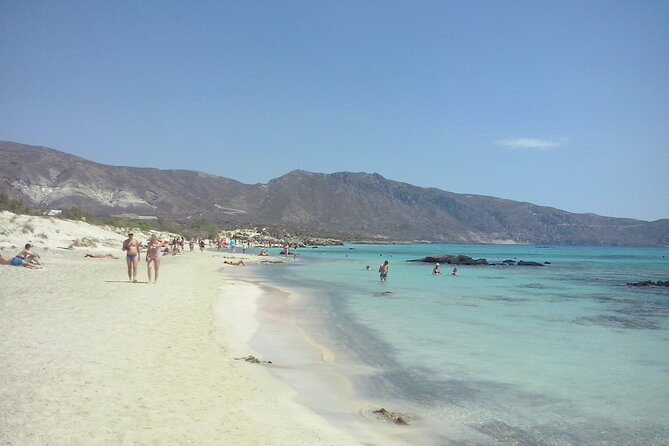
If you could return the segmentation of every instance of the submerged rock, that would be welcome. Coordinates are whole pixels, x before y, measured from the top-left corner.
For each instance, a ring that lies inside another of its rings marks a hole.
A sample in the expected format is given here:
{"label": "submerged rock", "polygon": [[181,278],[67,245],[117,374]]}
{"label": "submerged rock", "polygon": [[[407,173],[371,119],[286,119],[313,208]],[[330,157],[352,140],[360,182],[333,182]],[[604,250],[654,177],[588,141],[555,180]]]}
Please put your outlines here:
{"label": "submerged rock", "polygon": [[404,418],[392,412],[388,411],[384,408],[381,408],[372,412],[380,417],[399,425],[409,425]]}
{"label": "submerged rock", "polygon": [[603,315],[598,316],[583,318],[578,321],[580,323],[592,323],[610,327],[628,329],[658,329],[660,328],[658,324],[650,320],[639,318],[626,317]]}
{"label": "submerged rock", "polygon": [[537,262],[528,262],[521,260],[516,264],[519,266],[538,266],[543,267],[544,265],[544,264]]}
{"label": "submerged rock", "polygon": [[626,283],[627,286],[636,287],[669,287],[669,280],[665,281],[658,281],[654,282],[650,280],[645,280],[647,281],[637,282],[630,282]]}

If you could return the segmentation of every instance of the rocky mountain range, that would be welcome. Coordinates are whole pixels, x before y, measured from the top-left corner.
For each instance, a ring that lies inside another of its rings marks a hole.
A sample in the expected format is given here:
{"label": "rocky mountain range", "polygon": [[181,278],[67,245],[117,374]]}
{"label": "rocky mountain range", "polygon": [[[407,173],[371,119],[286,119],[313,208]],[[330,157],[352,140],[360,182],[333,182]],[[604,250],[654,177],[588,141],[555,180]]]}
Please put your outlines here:
{"label": "rocky mountain range", "polygon": [[423,188],[387,179],[377,174],[343,172],[330,174],[311,173],[297,170],[263,184],[248,185],[234,180],[194,171],[108,166],[52,149],[0,141],[0,192],[43,210],[77,207],[97,215],[127,214],[179,219],[195,217],[207,217],[223,223],[274,225],[331,230],[355,240],[452,242],[457,243],[507,243],[669,246],[669,218],[650,222],[640,220],[571,213],[553,208],[487,196],[458,194],[432,188]]}

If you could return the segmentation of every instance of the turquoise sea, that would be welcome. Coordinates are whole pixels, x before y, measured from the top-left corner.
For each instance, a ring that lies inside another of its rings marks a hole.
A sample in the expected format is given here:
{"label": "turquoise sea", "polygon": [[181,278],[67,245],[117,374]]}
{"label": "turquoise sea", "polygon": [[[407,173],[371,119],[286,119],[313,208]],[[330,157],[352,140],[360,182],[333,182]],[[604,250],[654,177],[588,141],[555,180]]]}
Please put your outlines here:
{"label": "turquoise sea", "polygon": [[[261,265],[245,270],[250,280],[300,296],[293,300],[284,292],[269,293],[259,302],[267,315],[253,343],[258,350],[270,353],[276,363],[292,363],[288,371],[277,367],[275,373],[301,392],[303,403],[342,424],[343,429],[356,429],[355,417],[374,419],[370,411],[381,406],[403,415],[410,423],[415,444],[465,445],[669,445],[669,288],[638,288],[625,286],[626,282],[669,280],[669,248],[567,247],[504,245],[424,245],[355,245],[298,249],[296,258],[281,265]],[[296,369],[317,374],[337,373],[347,378],[355,395],[370,404],[348,417],[337,410],[345,405],[324,397],[328,390],[311,383],[305,374],[294,374]],[[551,263],[541,267],[501,266],[458,266],[459,276],[450,275],[452,266],[442,265],[442,276],[431,275],[432,265],[406,261],[439,254],[461,254],[498,263],[508,259]],[[295,354],[295,337],[283,336],[288,326],[308,334],[310,342],[324,347],[335,356],[325,367]],[[391,264],[388,282],[379,282],[378,267],[385,259]],[[407,437],[403,426],[390,426],[388,432]]]}

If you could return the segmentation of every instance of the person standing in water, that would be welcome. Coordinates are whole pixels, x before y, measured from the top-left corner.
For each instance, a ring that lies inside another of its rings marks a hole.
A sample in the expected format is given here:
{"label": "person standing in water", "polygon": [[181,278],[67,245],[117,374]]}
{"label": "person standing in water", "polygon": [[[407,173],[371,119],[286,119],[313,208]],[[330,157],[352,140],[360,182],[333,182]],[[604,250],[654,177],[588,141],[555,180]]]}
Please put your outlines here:
{"label": "person standing in water", "polygon": [[380,279],[383,283],[387,280],[387,276],[389,271],[389,262],[386,260],[379,268]]}
{"label": "person standing in water", "polygon": [[441,273],[440,268],[440,264],[438,263],[437,262],[432,271],[433,276],[434,275],[440,275]]}
{"label": "person standing in water", "polygon": [[161,258],[161,249],[162,243],[158,239],[158,237],[154,234],[152,234],[149,242],[147,248],[146,258],[147,264],[148,282],[153,284],[157,283]]}
{"label": "person standing in water", "polygon": [[137,269],[138,263],[140,259],[140,252],[141,248],[139,242],[135,239],[133,234],[129,232],[128,237],[123,243],[122,249],[126,252],[126,258],[128,273],[129,282],[137,282]]}

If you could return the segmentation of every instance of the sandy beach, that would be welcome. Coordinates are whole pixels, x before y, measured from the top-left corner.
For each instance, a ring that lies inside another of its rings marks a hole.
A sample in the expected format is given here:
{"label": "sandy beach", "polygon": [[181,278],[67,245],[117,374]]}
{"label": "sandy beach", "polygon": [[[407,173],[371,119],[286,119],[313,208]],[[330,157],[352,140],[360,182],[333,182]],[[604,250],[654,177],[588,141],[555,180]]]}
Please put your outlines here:
{"label": "sandy beach", "polygon": [[[31,217],[35,232],[45,234],[35,246],[47,266],[40,270],[2,266],[0,274],[0,445],[179,444],[284,445],[308,444],[353,445],[360,443],[347,433],[333,427],[321,416],[294,402],[295,390],[273,377],[267,367],[234,359],[249,355],[262,356],[247,345],[255,329],[255,300],[261,293],[259,286],[235,279],[235,267],[222,264],[225,257],[234,256],[253,262],[253,257],[208,251],[163,257],[159,284],[128,283],[124,259],[85,259],[86,252],[109,253],[122,257],[119,241],[124,235],[110,235],[94,248],[58,249],[69,237],[96,230],[84,224]],[[5,228],[0,239],[0,254],[14,256],[19,239],[35,239],[34,235]],[[146,281],[146,263],[140,262],[140,281]],[[21,229],[26,223],[21,215],[12,222]],[[68,235],[66,226],[73,224],[81,229]]]}

